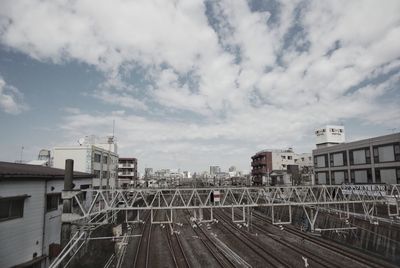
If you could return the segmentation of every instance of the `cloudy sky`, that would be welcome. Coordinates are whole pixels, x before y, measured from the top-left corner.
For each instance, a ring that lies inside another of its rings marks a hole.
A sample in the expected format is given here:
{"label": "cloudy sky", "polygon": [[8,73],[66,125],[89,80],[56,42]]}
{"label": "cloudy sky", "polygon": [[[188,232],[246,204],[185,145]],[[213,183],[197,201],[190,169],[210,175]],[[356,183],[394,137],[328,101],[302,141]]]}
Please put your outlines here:
{"label": "cloudy sky", "polygon": [[225,169],[232,165],[249,170],[251,155],[262,149],[292,147],[299,152],[310,152],[314,147],[314,129],[327,124],[345,124],[347,141],[400,131],[400,0],[366,1],[241,1],[192,1],[60,0],[1,0],[0,5],[0,160],[13,161],[20,158],[21,146],[24,146],[23,160],[35,159],[40,149],[63,145],[76,145],[79,138],[93,133],[100,136],[111,134],[114,119],[120,155],[138,157],[140,167],[188,169],[194,171],[206,170],[209,165],[220,165]]}

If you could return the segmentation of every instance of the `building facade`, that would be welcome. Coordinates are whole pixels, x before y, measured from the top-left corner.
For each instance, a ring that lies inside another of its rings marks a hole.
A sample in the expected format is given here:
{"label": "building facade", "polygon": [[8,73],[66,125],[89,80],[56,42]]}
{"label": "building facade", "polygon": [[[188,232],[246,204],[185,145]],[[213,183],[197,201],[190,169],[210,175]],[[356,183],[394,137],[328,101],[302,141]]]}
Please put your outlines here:
{"label": "building facade", "polygon": [[93,183],[92,182],[94,188],[117,188],[118,170],[118,154],[97,146],[88,144],[82,144],[81,146],[63,147],[57,147],[53,148],[53,167],[58,168],[64,168],[66,158],[67,159],[73,159],[75,163],[75,170],[77,171],[94,174]]}
{"label": "building facade", "polygon": [[[23,164],[0,162],[0,241],[2,241],[0,253],[0,267],[47,267],[61,250],[60,243],[62,203],[61,195],[64,185],[64,170],[42,166]],[[75,189],[86,189],[91,188],[92,179],[93,175],[78,172],[74,172],[74,181]]]}
{"label": "building facade", "polygon": [[327,184],[334,185],[346,183],[357,184],[385,183],[390,184],[395,184],[400,183],[400,133],[387,135],[348,143],[344,143],[328,147],[320,148],[313,150],[314,167],[316,184]]}
{"label": "building facade", "polygon": [[138,183],[137,164],[137,159],[135,158],[119,158],[118,163],[118,186],[121,188],[126,188],[130,186],[135,187],[136,187]]}
{"label": "building facade", "polygon": [[210,175],[213,176],[221,172],[221,168],[218,166],[210,166]]}
{"label": "building facade", "polygon": [[[307,166],[312,166],[312,155],[307,153],[299,154],[295,153],[292,148],[284,150],[264,150],[257,153],[252,157],[252,163],[251,161],[252,170],[251,174],[253,179],[253,184],[257,185],[261,185],[265,183],[270,184],[276,184],[274,180],[278,179],[283,181],[287,172],[288,165],[296,165],[300,168]],[[287,184],[288,182],[286,180],[281,184]]]}

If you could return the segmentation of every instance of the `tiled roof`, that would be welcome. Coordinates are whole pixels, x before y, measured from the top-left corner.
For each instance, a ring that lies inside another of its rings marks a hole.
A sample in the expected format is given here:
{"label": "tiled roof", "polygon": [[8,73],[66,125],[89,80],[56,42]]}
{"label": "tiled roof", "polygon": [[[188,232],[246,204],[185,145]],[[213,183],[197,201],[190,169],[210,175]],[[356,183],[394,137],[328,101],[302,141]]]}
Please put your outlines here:
{"label": "tiled roof", "polygon": [[[65,174],[64,169],[53,168],[44,166],[24,164],[15,163],[7,162],[0,162],[0,179],[10,178],[14,178],[16,179],[20,178],[29,179],[63,179]],[[74,172],[74,179],[87,178],[93,178],[95,175],[87,173],[79,172]]]}

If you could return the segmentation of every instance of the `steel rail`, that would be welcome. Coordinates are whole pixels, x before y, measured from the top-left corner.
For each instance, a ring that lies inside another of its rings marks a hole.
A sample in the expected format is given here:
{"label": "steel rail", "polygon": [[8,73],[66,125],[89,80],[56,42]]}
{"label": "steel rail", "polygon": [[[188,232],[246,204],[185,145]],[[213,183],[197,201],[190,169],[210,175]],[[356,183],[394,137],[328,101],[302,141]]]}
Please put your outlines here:
{"label": "steel rail", "polygon": [[[361,256],[355,252],[349,252],[342,248],[337,247],[342,245],[338,244],[337,246],[333,246],[331,241],[321,241],[316,238],[300,232],[293,227],[286,225],[285,227],[285,231],[302,238],[317,245],[321,247],[332,251],[347,258],[366,266],[369,267],[381,268],[386,267],[394,267],[392,268],[399,267],[386,261],[381,260],[385,263],[383,264],[379,263],[378,261],[371,258],[365,258],[368,256]],[[256,212],[252,214],[257,218],[262,219],[270,223],[271,223],[270,219],[265,216],[260,214]]]}
{"label": "steel rail", "polygon": [[[230,218],[221,212],[216,212],[216,214],[220,216],[220,220],[221,219],[231,227],[231,228],[228,227],[224,225],[222,225],[224,228],[234,236],[238,238],[238,239],[255,253],[267,262],[270,266],[266,266],[269,267],[291,267],[291,265],[290,265],[284,261],[266,251],[264,247],[259,244],[259,243],[254,241],[247,237],[243,230],[239,229],[235,224],[234,225]],[[275,262],[274,264],[271,260],[272,258]],[[238,232],[234,232],[232,229],[236,230]]]}
{"label": "steel rail", "polygon": [[[211,254],[214,258],[220,265],[223,268],[232,267],[236,267],[234,263],[225,255],[223,253],[205,231],[196,223],[197,228],[193,228],[191,222],[187,219],[188,218],[184,216],[185,220],[202,242],[203,244]],[[198,232],[202,232],[202,239]],[[186,210],[187,216],[191,214],[187,211]],[[215,248],[216,250],[212,249]],[[219,255],[217,253],[218,251]]]}

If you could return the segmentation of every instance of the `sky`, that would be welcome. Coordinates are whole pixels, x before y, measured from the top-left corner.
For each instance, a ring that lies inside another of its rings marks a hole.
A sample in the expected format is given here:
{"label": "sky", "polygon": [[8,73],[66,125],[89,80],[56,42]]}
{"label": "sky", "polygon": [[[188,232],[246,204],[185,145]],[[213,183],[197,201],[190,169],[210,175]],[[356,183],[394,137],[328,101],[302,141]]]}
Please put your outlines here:
{"label": "sky", "polygon": [[60,0],[1,0],[0,7],[0,161],[16,161],[22,156],[24,161],[36,159],[40,149],[76,145],[79,138],[92,134],[103,136],[112,134],[114,121],[120,157],[138,157],[140,171],[147,167],[200,171],[208,169],[210,165],[220,165],[224,170],[233,165],[242,170],[250,170],[251,155],[266,148],[284,149],[292,146],[296,152],[310,152],[315,146],[314,130],[327,124],[341,124],[345,126],[347,141],[400,132],[400,0],[278,1],[266,0],[192,1]]}

